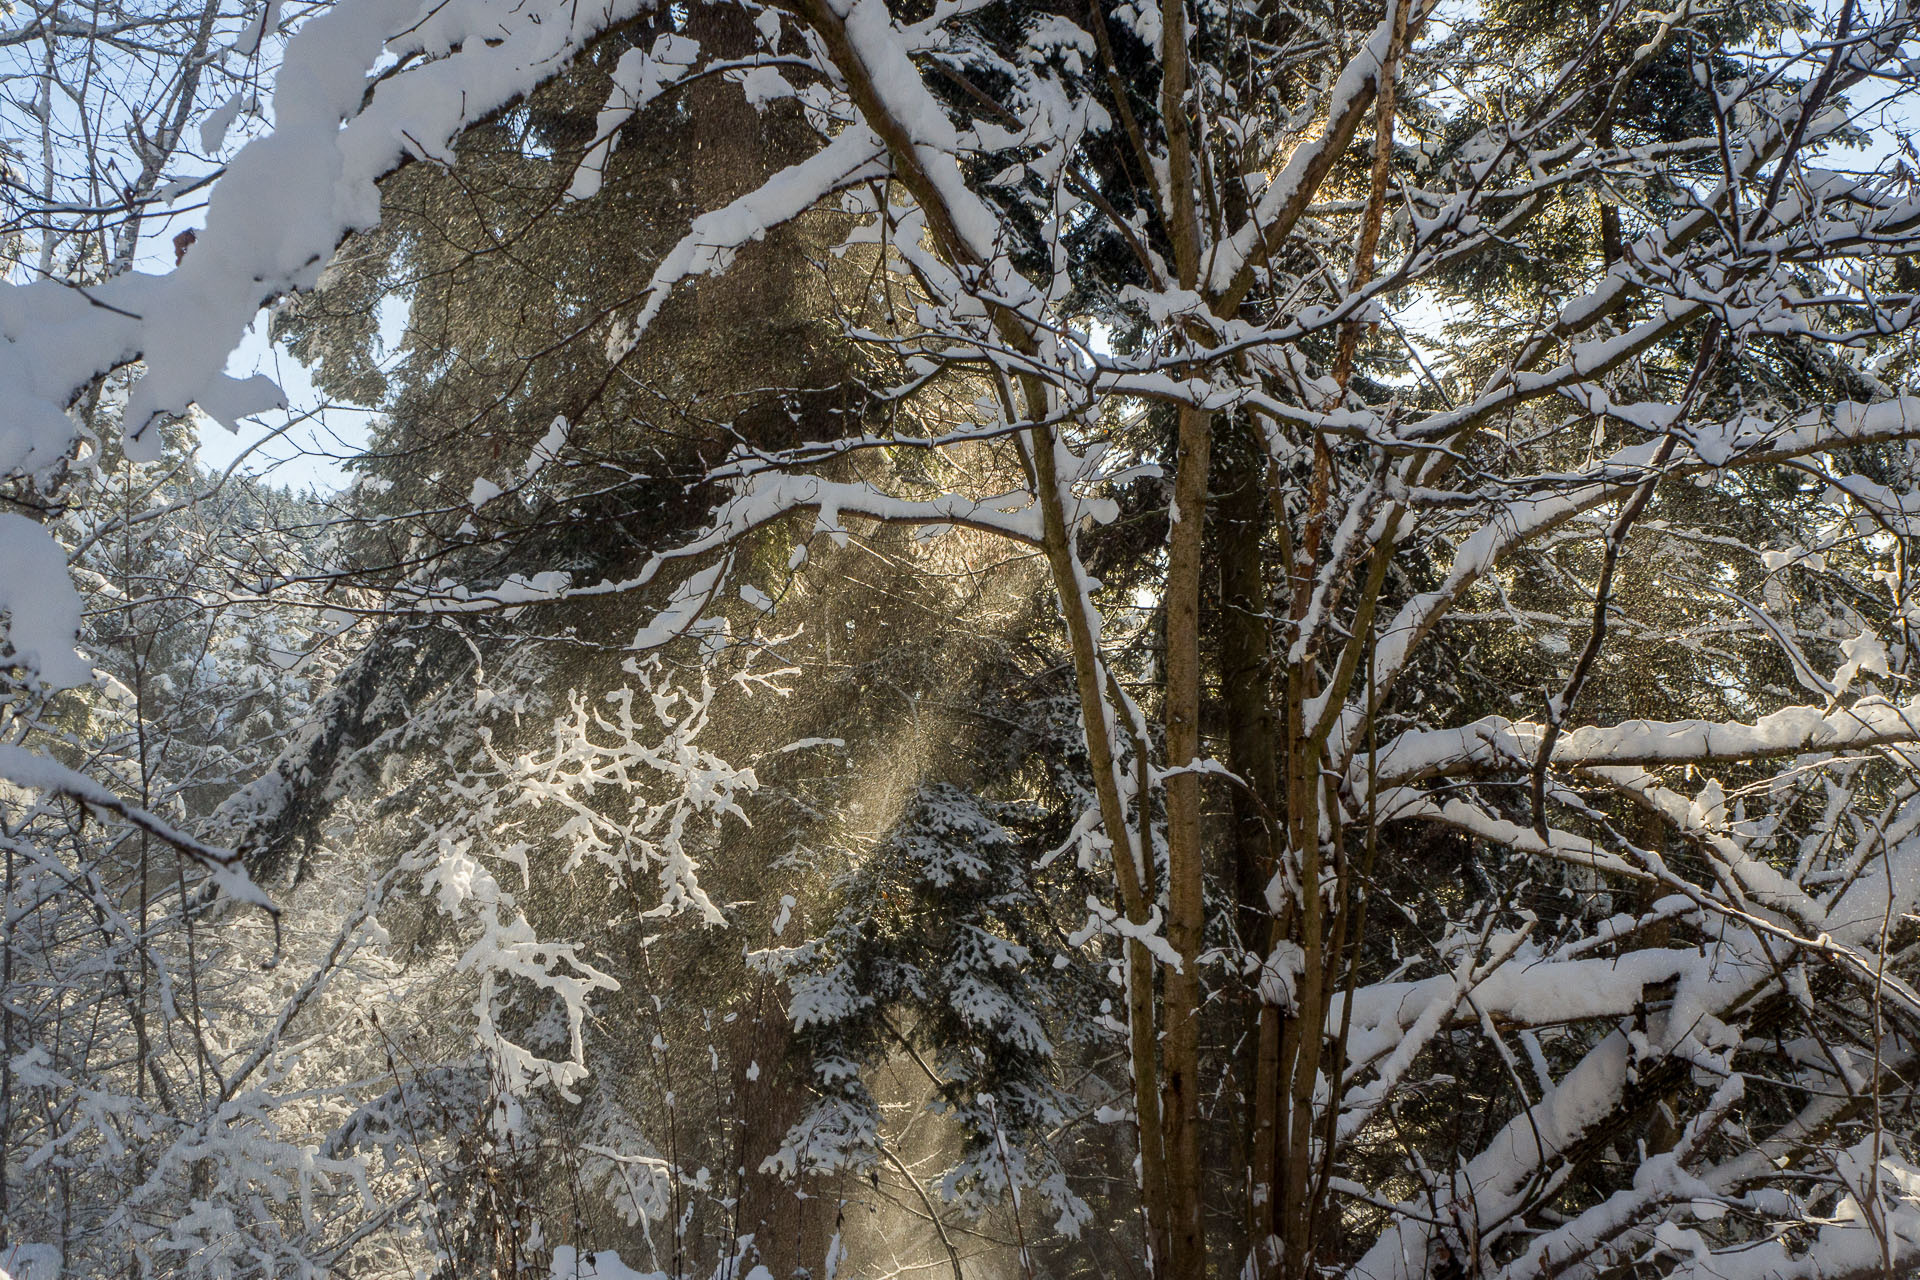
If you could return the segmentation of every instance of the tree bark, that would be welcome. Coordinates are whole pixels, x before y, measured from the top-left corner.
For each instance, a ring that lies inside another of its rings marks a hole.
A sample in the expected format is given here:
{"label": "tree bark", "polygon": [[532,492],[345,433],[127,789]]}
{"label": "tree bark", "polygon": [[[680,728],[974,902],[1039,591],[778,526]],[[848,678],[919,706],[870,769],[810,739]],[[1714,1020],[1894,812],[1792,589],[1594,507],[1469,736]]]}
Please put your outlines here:
{"label": "tree bark", "polygon": [[1199,1134],[1199,1021],[1201,994],[1198,965],[1205,920],[1199,774],[1193,770],[1200,757],[1199,585],[1210,446],[1210,414],[1183,407],[1179,424],[1179,455],[1166,591],[1165,724],[1168,775],[1165,786],[1168,839],[1167,939],[1181,966],[1165,977],[1164,1106],[1169,1189],[1170,1273],[1176,1280],[1203,1280],[1206,1270]]}
{"label": "tree bark", "polygon": [[[1245,785],[1230,788],[1237,937],[1263,963],[1271,951],[1271,914],[1265,894],[1274,869],[1274,819],[1280,809],[1270,620],[1263,556],[1266,526],[1265,451],[1253,426],[1238,416],[1222,423],[1221,446],[1215,456],[1216,517],[1213,543],[1219,566],[1218,640],[1220,686],[1227,766]],[[1258,1081],[1271,1078],[1278,1047],[1278,1025],[1261,995],[1265,984],[1256,982],[1245,1020],[1245,1045],[1237,1069],[1255,1121],[1236,1148],[1248,1173],[1247,1236],[1249,1248],[1260,1250],[1270,1232],[1273,1108],[1260,1106]]]}

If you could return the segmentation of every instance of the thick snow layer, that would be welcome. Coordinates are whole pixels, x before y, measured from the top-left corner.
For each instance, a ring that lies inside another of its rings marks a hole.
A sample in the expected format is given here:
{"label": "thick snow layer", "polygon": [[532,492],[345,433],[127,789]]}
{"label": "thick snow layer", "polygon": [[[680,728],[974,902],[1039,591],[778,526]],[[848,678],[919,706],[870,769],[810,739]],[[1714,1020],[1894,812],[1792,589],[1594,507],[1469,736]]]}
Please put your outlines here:
{"label": "thick snow layer", "polygon": [[88,681],[91,668],[74,650],[81,619],[81,605],[70,581],[65,551],[41,526],[18,514],[0,512],[0,612],[7,615],[6,641],[13,650],[13,660],[34,669],[44,681],[57,688],[70,688]]}
{"label": "thick snow layer", "polygon": [[[1366,1063],[1391,1050],[1438,1004],[1449,1014],[1468,993],[1479,1011],[1524,1025],[1536,1026],[1628,1015],[1645,999],[1645,988],[1669,981],[1704,963],[1695,949],[1638,950],[1613,958],[1556,962],[1519,956],[1474,983],[1457,974],[1410,982],[1379,983],[1361,989],[1355,999],[1348,1058],[1355,1063]],[[1328,1015],[1328,1028],[1337,1033],[1343,1011],[1342,996],[1335,994]]]}
{"label": "thick snow layer", "polygon": [[[1833,713],[1814,706],[1791,706],[1749,723],[1704,721],[1628,721],[1614,726],[1582,727],[1563,734],[1554,745],[1553,763],[1562,767],[1737,761],[1809,751],[1851,750],[1920,740],[1920,699],[1897,705],[1874,695]],[[1545,731],[1542,725],[1490,716],[1457,729],[1410,731],[1394,739],[1378,755],[1377,776],[1382,783],[1406,783],[1443,774],[1531,764]]]}

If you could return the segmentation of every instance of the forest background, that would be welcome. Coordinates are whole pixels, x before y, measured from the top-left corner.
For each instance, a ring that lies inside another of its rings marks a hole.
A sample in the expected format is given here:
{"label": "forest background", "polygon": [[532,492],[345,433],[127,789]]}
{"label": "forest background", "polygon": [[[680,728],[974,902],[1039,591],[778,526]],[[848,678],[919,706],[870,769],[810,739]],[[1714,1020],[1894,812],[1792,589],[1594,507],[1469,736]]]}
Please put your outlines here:
{"label": "forest background", "polygon": [[[1618,2],[806,0],[13,0],[0,26],[0,1268],[15,1280],[76,1276],[967,1277],[1549,1277],[1890,1280],[1920,1267],[1920,726],[1911,522],[1920,511],[1920,158],[1911,139],[1920,46],[1907,0]],[[295,492],[248,465],[350,409],[341,485]],[[301,403],[229,357],[270,341],[303,367]],[[196,441],[223,426],[245,445],[215,467]]]}

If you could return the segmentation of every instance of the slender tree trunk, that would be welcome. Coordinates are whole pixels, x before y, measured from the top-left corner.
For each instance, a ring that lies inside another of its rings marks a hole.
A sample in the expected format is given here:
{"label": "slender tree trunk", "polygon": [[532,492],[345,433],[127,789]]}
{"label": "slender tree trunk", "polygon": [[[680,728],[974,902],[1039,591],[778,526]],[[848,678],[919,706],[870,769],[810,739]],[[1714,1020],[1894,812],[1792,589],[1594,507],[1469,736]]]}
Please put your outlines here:
{"label": "slender tree trunk", "polygon": [[1294,1004],[1283,1035],[1279,1067],[1285,1112],[1280,1124],[1278,1227],[1283,1253],[1283,1274],[1290,1279],[1301,1276],[1312,1246],[1310,1216],[1305,1212],[1312,1153],[1314,1084],[1319,1070],[1324,1024],[1322,971],[1324,959],[1318,797],[1319,751],[1302,730],[1298,709],[1306,702],[1305,672],[1295,672],[1300,696],[1289,700],[1297,714],[1289,716],[1289,842],[1297,860],[1299,886],[1295,914],[1301,956]]}
{"label": "slender tree trunk", "polygon": [[[1213,542],[1219,566],[1219,672],[1228,768],[1247,785],[1231,789],[1237,935],[1263,962],[1272,951],[1271,913],[1265,894],[1274,870],[1274,819],[1280,808],[1272,686],[1271,632],[1263,556],[1267,506],[1264,481],[1265,451],[1254,429],[1243,417],[1223,422],[1221,445],[1215,456],[1216,517]],[[1245,1026],[1246,1039],[1239,1066],[1240,1082],[1255,1121],[1250,1131],[1236,1129],[1242,1166],[1248,1171],[1247,1243],[1257,1254],[1271,1231],[1273,1107],[1261,1105],[1259,1081],[1270,1080],[1278,1048],[1278,1023],[1263,997],[1266,983],[1256,983]]]}
{"label": "slender tree trunk", "polygon": [[[1179,410],[1176,470],[1165,597],[1165,745],[1168,771],[1165,794],[1168,842],[1167,940],[1180,966],[1164,978],[1163,1122],[1168,1169],[1169,1275],[1175,1280],[1203,1280],[1206,1270],[1199,1122],[1199,1022],[1201,991],[1198,962],[1205,925],[1204,875],[1199,776],[1192,770],[1200,755],[1199,590],[1210,478],[1211,414],[1185,405]],[[1167,170],[1168,224],[1180,286],[1191,291],[1199,282],[1198,188],[1188,113],[1189,76],[1184,0],[1161,0],[1162,48],[1161,114],[1168,141]]]}
{"label": "slender tree trunk", "polygon": [[[1119,785],[1110,718],[1116,711],[1106,696],[1097,639],[1097,622],[1081,585],[1082,576],[1066,524],[1051,431],[1035,429],[1027,452],[1043,514],[1045,549],[1068,632],[1095,790],[1109,840],[1121,905],[1131,924],[1144,925],[1150,917],[1153,873],[1145,769],[1135,798],[1141,814],[1139,843],[1133,839]],[[1142,943],[1130,939],[1126,947],[1130,1054],[1139,1145],[1144,1233],[1155,1273],[1168,1262],[1168,1167],[1163,1135],[1158,1062],[1159,1038],[1155,1005],[1153,956]]]}
{"label": "slender tree trunk", "polygon": [[1210,414],[1184,407],[1179,416],[1179,456],[1165,601],[1166,650],[1165,654],[1168,854],[1167,939],[1181,966],[1165,977],[1164,1116],[1169,1173],[1171,1274],[1177,1280],[1200,1280],[1206,1275],[1199,1123],[1199,1025],[1201,990],[1198,963],[1204,929],[1204,887],[1199,775],[1192,769],[1200,757],[1199,700],[1201,679],[1199,645],[1199,585],[1210,446]]}
{"label": "slender tree trunk", "polygon": [[1263,483],[1264,449],[1250,424],[1240,417],[1222,422],[1221,447],[1215,457],[1216,518],[1213,544],[1219,567],[1219,672],[1228,768],[1248,785],[1230,790],[1238,915],[1234,926],[1248,947],[1261,946],[1270,916],[1264,893],[1274,865],[1271,823],[1279,807],[1272,680],[1271,637],[1263,556],[1267,506]]}
{"label": "slender tree trunk", "polygon": [[[1608,82],[1614,74],[1613,59],[1607,56],[1604,45],[1595,52],[1595,99],[1600,115],[1595,133],[1596,140],[1602,148],[1611,148],[1615,143],[1614,116],[1605,106],[1608,100]],[[1602,188],[1598,193],[1601,249],[1603,266],[1609,268],[1621,258],[1623,249],[1622,230],[1618,207]],[[1607,5],[1601,4],[1596,11],[1594,20],[1597,24],[1606,22],[1609,9]]]}

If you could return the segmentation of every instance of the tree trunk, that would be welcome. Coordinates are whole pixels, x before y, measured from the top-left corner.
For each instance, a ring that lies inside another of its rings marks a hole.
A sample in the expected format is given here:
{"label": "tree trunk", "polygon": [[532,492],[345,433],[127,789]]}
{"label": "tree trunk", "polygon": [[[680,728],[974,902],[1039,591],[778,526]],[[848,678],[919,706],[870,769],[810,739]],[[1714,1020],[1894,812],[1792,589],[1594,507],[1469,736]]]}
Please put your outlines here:
{"label": "tree trunk", "polygon": [[[1271,825],[1280,809],[1272,684],[1271,634],[1263,559],[1267,504],[1264,483],[1265,451],[1252,425],[1238,416],[1223,423],[1222,446],[1215,459],[1216,517],[1213,542],[1219,565],[1219,669],[1227,767],[1247,785],[1230,787],[1236,909],[1235,930],[1243,945],[1264,962],[1274,943],[1266,891],[1274,870],[1274,831]],[[1262,996],[1267,984],[1257,981],[1246,1015],[1245,1044],[1237,1070],[1255,1121],[1250,1132],[1235,1131],[1240,1165],[1248,1171],[1247,1242],[1257,1252],[1271,1231],[1273,1107],[1261,1105],[1259,1081],[1270,1078],[1278,1050],[1278,1021]]]}
{"label": "tree trunk", "polygon": [[1199,585],[1210,450],[1210,414],[1183,407],[1179,423],[1179,451],[1165,603],[1166,649],[1165,665],[1166,803],[1169,857],[1167,939],[1181,966],[1165,977],[1164,1106],[1169,1195],[1170,1273],[1174,1280],[1204,1280],[1205,1256],[1199,1123],[1199,1024],[1201,992],[1198,964],[1204,929],[1204,887],[1199,775],[1192,769],[1200,757]]}

